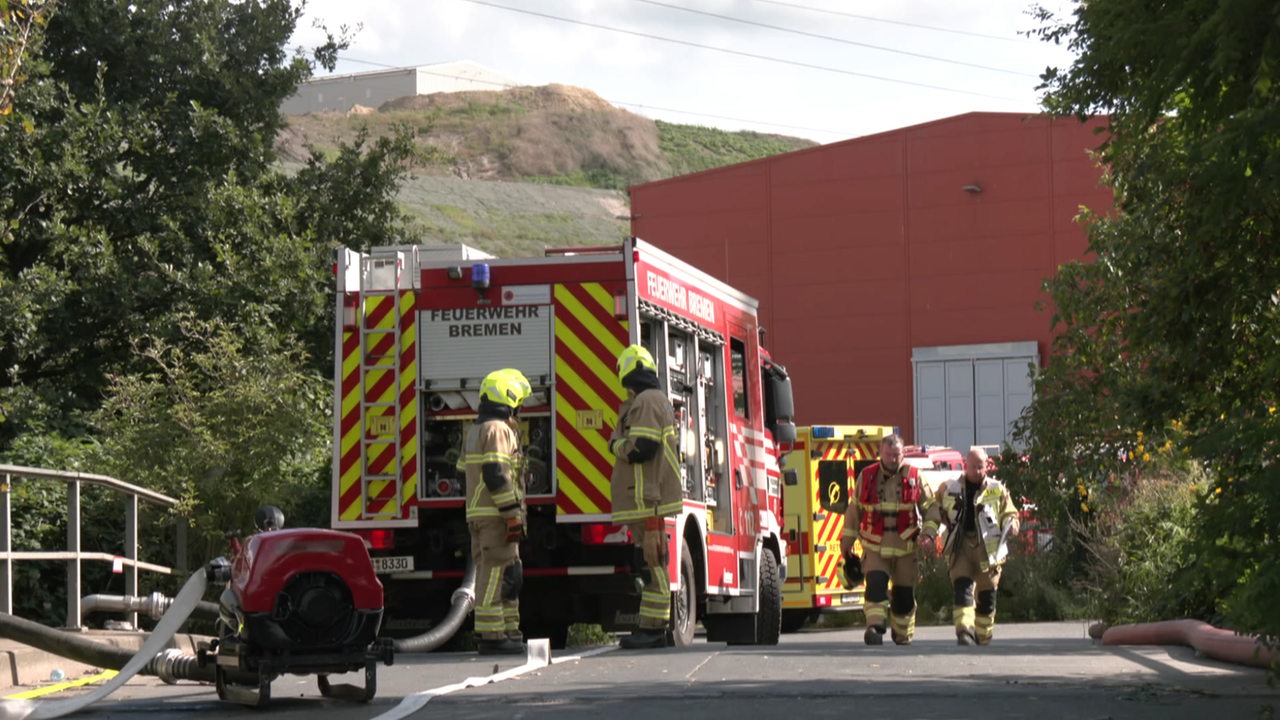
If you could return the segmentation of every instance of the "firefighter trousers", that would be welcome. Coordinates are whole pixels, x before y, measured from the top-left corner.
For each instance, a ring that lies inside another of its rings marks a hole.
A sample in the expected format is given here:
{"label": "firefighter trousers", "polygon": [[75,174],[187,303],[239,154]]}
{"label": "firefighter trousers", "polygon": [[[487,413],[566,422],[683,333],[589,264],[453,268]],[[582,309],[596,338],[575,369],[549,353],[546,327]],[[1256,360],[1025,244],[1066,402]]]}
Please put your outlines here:
{"label": "firefighter trousers", "polygon": [[520,638],[519,594],[523,577],[518,543],[506,543],[506,523],[500,517],[472,519],[469,524],[473,560],[476,570],[475,599],[475,631],[478,638],[485,640],[501,640],[505,638]]}
{"label": "firefighter trousers", "polygon": [[[895,636],[910,641],[914,635],[916,607],[914,596],[914,587],[919,577],[919,563],[913,547],[908,554],[889,554],[868,548],[864,552],[862,560],[866,580],[864,606],[867,626],[880,628],[882,632],[886,625],[886,614]],[[892,603],[889,589],[892,582]]]}
{"label": "firefighter trousers", "polygon": [[985,545],[977,532],[967,532],[955,538],[956,547],[952,549],[949,559],[949,576],[952,581],[954,593],[953,606],[953,620],[957,633],[971,633],[979,644],[989,644],[994,634],[997,589],[1002,570],[1001,566],[987,567],[987,553]]}
{"label": "firefighter trousers", "polygon": [[635,523],[630,525],[633,538],[639,538],[641,542],[645,566],[643,572],[644,583],[639,611],[638,628],[645,630],[665,630],[669,624],[671,600],[671,593],[667,567],[667,536],[665,528],[654,530],[647,530],[644,523]]}

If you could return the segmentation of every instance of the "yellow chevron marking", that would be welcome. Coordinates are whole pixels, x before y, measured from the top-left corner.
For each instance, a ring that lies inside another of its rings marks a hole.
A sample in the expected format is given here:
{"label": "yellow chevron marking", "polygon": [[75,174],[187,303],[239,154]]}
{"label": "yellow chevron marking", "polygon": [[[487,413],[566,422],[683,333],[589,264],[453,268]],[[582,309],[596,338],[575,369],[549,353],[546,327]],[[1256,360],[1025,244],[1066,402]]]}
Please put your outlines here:
{"label": "yellow chevron marking", "polygon": [[[414,292],[404,292],[400,298],[402,357],[408,357],[404,367],[400,371],[400,393],[402,397],[413,389],[416,376],[415,309],[416,299]],[[398,516],[407,517],[407,505],[416,498],[417,491],[418,469],[416,461],[417,449],[417,438],[413,436],[405,437],[402,431],[400,466],[396,471],[402,478],[401,495],[397,510]],[[400,409],[402,430],[415,424],[417,417],[417,400],[411,400]]]}
{"label": "yellow chevron marking", "polygon": [[368,324],[368,319],[372,317],[381,306],[391,301],[391,296],[377,295],[368,295],[365,297],[366,319],[366,327],[381,329],[392,329],[399,319],[396,313],[392,312],[385,313],[375,324]]}
{"label": "yellow chevron marking", "polygon": [[[602,409],[605,423],[612,427],[617,425],[616,398],[604,399],[594,392],[591,388],[568,364],[558,357],[556,361],[556,373],[558,378],[576,392],[587,405],[589,409]],[[583,433],[604,456],[608,456],[608,444],[602,433]],[[576,422],[576,415],[569,411],[584,408],[568,408],[568,402],[557,402],[557,413],[564,421],[572,424]]]}
{"label": "yellow chevron marking", "polygon": [[[559,490],[577,507],[586,513],[600,513],[604,510],[586,497],[578,486],[571,481],[561,469],[557,468],[557,477]],[[557,432],[557,442],[566,443],[565,437]]]}
{"label": "yellow chevron marking", "polygon": [[[557,285],[555,289],[556,300],[580,322],[588,333],[600,341],[611,358],[616,358],[626,346],[607,328],[563,285]],[[582,286],[601,308],[612,314],[614,299],[600,284],[590,283]],[[611,365],[604,365],[597,357],[585,358],[591,362],[592,370],[604,378],[615,374],[615,368]]]}

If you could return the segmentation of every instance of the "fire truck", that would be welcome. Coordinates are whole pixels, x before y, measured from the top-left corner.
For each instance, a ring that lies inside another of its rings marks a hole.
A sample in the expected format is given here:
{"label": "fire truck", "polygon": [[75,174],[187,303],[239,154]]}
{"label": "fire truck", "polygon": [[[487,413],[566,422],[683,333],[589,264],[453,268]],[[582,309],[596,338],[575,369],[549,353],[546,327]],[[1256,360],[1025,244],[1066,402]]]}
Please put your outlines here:
{"label": "fire truck", "polygon": [[563,646],[570,624],[587,623],[613,632],[637,627],[642,560],[625,527],[611,524],[610,476],[614,459],[607,448],[624,393],[616,373],[616,357],[628,344],[643,343],[657,361],[660,381],[675,407],[684,493],[683,511],[667,521],[673,609],[668,641],[687,647],[700,620],[710,641],[768,645],[778,641],[786,543],[782,535],[780,451],[795,439],[790,379],[761,345],[755,300],[650,244],[631,237],[616,246],[547,250],[544,256],[520,259],[481,257],[463,252],[445,260],[424,245],[336,251],[335,451],[331,526],[364,536],[385,588],[386,633],[405,635],[439,624],[470,565],[469,539],[456,463],[466,426],[476,418],[480,380],[495,368],[516,367],[532,382],[533,394],[520,409],[528,538],[521,545],[524,576],[520,610],[526,637],[550,637],[553,646]]}
{"label": "fire truck", "polygon": [[845,512],[851,499],[858,471],[879,459],[880,439],[896,431],[891,426],[826,426],[798,427],[796,441],[783,457],[783,524],[787,531],[786,579],[783,586],[782,632],[794,632],[821,613],[860,610],[863,606],[863,586],[846,590],[840,578],[840,544]]}

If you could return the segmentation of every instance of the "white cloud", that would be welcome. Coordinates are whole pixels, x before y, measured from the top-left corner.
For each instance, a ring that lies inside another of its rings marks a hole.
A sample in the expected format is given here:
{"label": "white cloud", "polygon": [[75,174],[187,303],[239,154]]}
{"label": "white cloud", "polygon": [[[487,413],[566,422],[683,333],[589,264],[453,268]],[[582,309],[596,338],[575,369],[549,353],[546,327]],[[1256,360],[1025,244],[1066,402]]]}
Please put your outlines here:
{"label": "white cloud", "polygon": [[[673,122],[794,135],[830,142],[975,110],[1034,112],[1037,108],[1037,76],[1048,65],[1069,63],[1067,51],[1018,36],[1035,25],[1028,0],[872,0],[855,4],[839,0],[388,0],[310,0],[294,44],[314,43],[320,36],[309,28],[313,18],[323,19],[330,27],[364,25],[336,70],[343,73],[462,60],[473,61],[527,85],[559,83],[586,88],[631,111]],[[1017,74],[967,66],[960,63],[1000,68]]]}

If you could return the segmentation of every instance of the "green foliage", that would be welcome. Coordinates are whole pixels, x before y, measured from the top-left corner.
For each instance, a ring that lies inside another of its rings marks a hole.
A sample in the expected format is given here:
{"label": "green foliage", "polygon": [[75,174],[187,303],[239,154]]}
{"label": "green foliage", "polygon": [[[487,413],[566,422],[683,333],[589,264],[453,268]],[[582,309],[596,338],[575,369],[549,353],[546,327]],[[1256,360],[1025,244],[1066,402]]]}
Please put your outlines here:
{"label": "green foliage", "polygon": [[[1069,566],[1064,553],[1057,549],[1031,550],[1020,537],[1011,541],[1011,555],[1003,566],[997,601],[997,622],[1047,622],[1074,618],[1080,614],[1077,600],[1073,595]],[[921,580],[917,586],[918,624],[951,625],[954,596],[953,586],[945,561],[937,555],[921,557]]]}
{"label": "green foliage", "polygon": [[56,0],[0,0],[0,119],[7,119],[12,114],[14,97],[26,78],[24,66],[31,62],[43,39],[44,29],[57,6]]}
{"label": "green foliage", "polygon": [[796,138],[745,131],[734,132],[701,126],[674,124],[656,120],[659,136],[660,146],[669,161],[672,175],[681,175],[762,158],[814,146],[812,142]]}
{"label": "green foliage", "polygon": [[586,648],[603,646],[613,644],[614,640],[614,634],[604,631],[600,625],[586,624],[571,624],[569,628],[566,643],[566,648]]}
{"label": "green foliage", "polygon": [[329,384],[316,374],[299,369],[307,365],[300,352],[267,326],[256,332],[234,331],[227,323],[180,318],[176,320],[187,341],[180,347],[154,337],[139,342],[137,353],[151,363],[151,372],[116,377],[94,424],[103,438],[103,466],[108,474],[151,487],[182,501],[180,514],[190,519],[195,530],[193,566],[223,551],[222,533],[235,529],[252,530],[253,511],[262,503],[278,504],[288,515],[322,486],[317,475],[329,462]]}
{"label": "green foliage", "polygon": [[1215,612],[1213,578],[1202,571],[1201,556],[1194,534],[1198,486],[1187,482],[1189,473],[1181,467],[1173,471],[1158,464],[1123,480],[1123,490],[1099,497],[1091,509],[1091,522],[1077,530],[1088,556],[1087,573],[1077,587],[1081,590],[1089,616],[1111,624],[1152,621],[1184,616],[1209,617]]}
{"label": "green foliage", "polygon": [[[1072,19],[1060,22],[1041,9],[1045,39],[1068,43],[1079,56],[1070,68],[1046,72],[1047,108],[1062,114],[1110,113],[1109,136],[1100,156],[1116,194],[1116,212],[1100,218],[1086,215],[1095,262],[1067,266],[1049,283],[1058,334],[1050,362],[1036,382],[1036,399],[1017,431],[1029,458],[1019,466],[1035,499],[1056,522],[1080,529],[1077,567],[1099,569],[1097,557],[1084,550],[1100,530],[1095,507],[1106,507],[1105,497],[1134,491],[1132,478],[1145,476],[1161,451],[1179,460],[1168,468],[1182,484],[1199,488],[1194,510],[1186,511],[1181,496],[1160,493],[1120,510],[1126,523],[1147,504],[1182,513],[1190,524],[1189,539],[1172,526],[1154,525],[1157,536],[1122,538],[1146,542],[1151,577],[1192,561],[1220,604],[1206,609],[1199,584],[1191,593],[1173,579],[1154,605],[1203,616],[1220,610],[1238,630],[1280,636],[1280,619],[1273,611],[1280,573],[1274,550],[1280,525],[1280,468],[1274,461],[1280,427],[1275,411],[1280,398],[1280,255],[1274,251],[1280,212],[1280,105],[1273,87],[1280,68],[1280,8],[1269,2],[1190,0],[1153,5],[1135,0],[1076,4]],[[1143,585],[1142,572],[1125,570],[1123,585],[1101,606],[1128,613],[1125,593]]]}
{"label": "green foliage", "polygon": [[[12,109],[24,122],[0,122],[0,317],[0,459],[9,463],[105,474],[181,498],[195,525],[190,566],[222,552],[221,531],[249,527],[255,506],[270,501],[284,507],[291,524],[327,524],[332,350],[332,247],[397,242],[405,236],[395,196],[408,143],[396,134],[374,142],[337,143],[331,159],[316,157],[291,176],[277,169],[274,141],[283,124],[277,108],[316,64],[330,66],[346,39],[332,36],[307,59],[284,50],[302,10],[289,0],[211,0],[203,2],[80,0],[58,6],[37,52],[29,43],[22,65],[25,78]],[[24,521],[19,547],[65,547],[65,499],[24,480],[15,490],[15,510]],[[65,588],[62,563],[21,563],[19,585],[32,591],[15,596],[20,614],[58,622],[63,600],[40,588]],[[119,497],[84,493],[84,549],[120,553],[123,523]],[[143,557],[171,565],[176,515],[147,510],[140,536]],[[114,579],[91,563],[85,570],[86,586],[105,587]]]}

